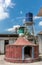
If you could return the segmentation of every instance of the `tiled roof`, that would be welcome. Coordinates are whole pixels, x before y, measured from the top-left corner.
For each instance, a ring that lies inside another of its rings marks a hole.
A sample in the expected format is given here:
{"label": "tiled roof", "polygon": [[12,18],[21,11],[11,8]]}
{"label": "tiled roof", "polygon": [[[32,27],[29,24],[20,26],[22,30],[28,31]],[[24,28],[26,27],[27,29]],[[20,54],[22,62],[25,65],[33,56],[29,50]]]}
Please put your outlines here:
{"label": "tiled roof", "polygon": [[16,34],[0,34],[0,37],[18,37],[20,35]]}
{"label": "tiled roof", "polygon": [[19,37],[14,44],[15,45],[36,45],[34,44],[29,41],[24,37]]}
{"label": "tiled roof", "polygon": [[42,16],[42,9],[41,7],[40,11],[39,11],[37,16]]}
{"label": "tiled roof", "polygon": [[42,35],[42,31],[37,34]]}

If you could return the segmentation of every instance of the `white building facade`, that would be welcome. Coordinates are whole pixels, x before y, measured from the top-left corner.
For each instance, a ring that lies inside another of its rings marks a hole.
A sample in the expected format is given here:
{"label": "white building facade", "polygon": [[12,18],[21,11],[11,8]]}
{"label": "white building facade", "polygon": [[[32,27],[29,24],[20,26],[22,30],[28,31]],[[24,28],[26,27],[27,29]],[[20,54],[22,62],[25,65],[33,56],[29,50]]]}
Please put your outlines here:
{"label": "white building facade", "polygon": [[41,31],[38,35],[38,39],[39,49],[39,53],[42,54],[42,33]]}
{"label": "white building facade", "polygon": [[4,54],[5,53],[5,49],[6,45],[11,44],[13,44],[16,40],[18,38],[18,34],[0,34],[0,54]]}

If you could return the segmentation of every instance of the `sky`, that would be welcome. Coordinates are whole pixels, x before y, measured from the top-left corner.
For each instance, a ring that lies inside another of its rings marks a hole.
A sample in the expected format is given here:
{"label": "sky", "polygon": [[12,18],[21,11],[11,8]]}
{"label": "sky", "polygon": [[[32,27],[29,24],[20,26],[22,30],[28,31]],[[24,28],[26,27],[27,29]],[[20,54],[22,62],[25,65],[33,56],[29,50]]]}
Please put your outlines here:
{"label": "sky", "polygon": [[37,15],[39,11],[42,6],[42,0],[0,0],[0,34],[9,33],[14,33],[15,28],[14,30],[14,28],[17,27],[22,26],[24,21],[25,21],[25,17],[26,13],[31,12],[33,13],[33,18],[34,16],[33,20],[35,24],[34,26],[35,32],[35,34],[38,34],[41,30],[42,32],[42,17],[37,17]]}

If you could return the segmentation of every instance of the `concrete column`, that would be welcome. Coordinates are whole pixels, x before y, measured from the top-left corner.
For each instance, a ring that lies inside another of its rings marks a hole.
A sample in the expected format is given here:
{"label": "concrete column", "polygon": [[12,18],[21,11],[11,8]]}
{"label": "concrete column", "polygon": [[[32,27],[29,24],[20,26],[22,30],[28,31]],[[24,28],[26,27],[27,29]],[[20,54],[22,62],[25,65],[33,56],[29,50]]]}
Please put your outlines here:
{"label": "concrete column", "polygon": [[32,47],[32,58],[34,58],[34,47]]}
{"label": "concrete column", "polygon": [[0,40],[0,53],[4,53],[4,40]]}
{"label": "concrete column", "polygon": [[22,48],[22,60],[24,60],[24,48]]}

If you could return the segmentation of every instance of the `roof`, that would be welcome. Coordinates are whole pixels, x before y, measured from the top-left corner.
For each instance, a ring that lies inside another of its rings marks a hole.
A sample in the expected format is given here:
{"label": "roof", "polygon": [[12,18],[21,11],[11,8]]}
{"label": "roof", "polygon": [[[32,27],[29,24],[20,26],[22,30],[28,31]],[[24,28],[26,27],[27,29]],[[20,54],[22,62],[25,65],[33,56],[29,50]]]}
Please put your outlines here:
{"label": "roof", "polygon": [[24,26],[20,26],[19,28],[26,28]]}
{"label": "roof", "polygon": [[24,37],[19,37],[14,44],[15,45],[33,45],[31,46],[36,45],[34,44],[29,41]]}
{"label": "roof", "polygon": [[36,15],[38,16],[42,16],[42,8],[40,8],[40,10],[38,14]]}
{"label": "roof", "polygon": [[38,33],[38,35],[42,35],[42,31]]}
{"label": "roof", "polygon": [[18,37],[20,35],[16,34],[0,34],[0,37]]}

